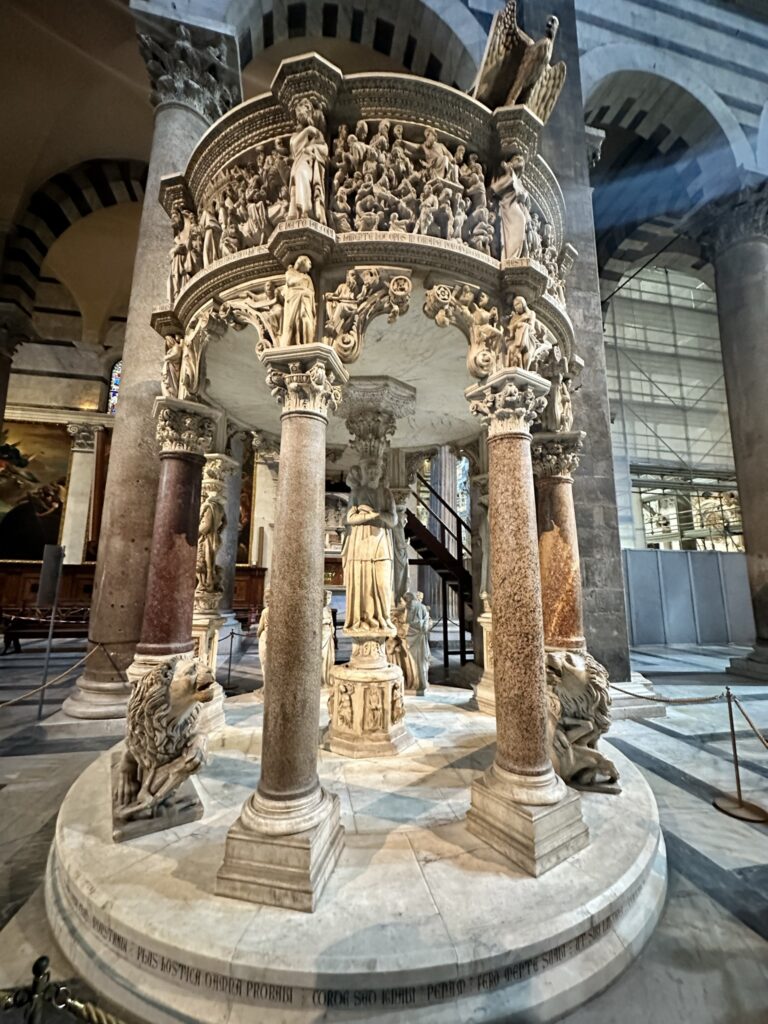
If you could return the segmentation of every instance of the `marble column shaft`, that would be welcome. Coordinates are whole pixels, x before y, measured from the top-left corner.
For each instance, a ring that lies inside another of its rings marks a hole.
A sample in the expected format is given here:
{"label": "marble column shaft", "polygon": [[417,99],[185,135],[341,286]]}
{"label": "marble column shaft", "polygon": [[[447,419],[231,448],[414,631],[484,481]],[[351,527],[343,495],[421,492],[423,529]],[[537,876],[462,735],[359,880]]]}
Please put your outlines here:
{"label": "marble column shaft", "polygon": [[132,660],[142,625],[160,469],[152,413],[153,404],[160,391],[160,377],[164,350],[163,341],[150,325],[152,310],[167,303],[165,271],[171,238],[167,216],[157,200],[161,177],[182,168],[208,124],[195,110],[177,103],[157,107],[144,204],[142,208],[123,355],[123,375],[112,437],[90,617],[89,638],[91,645],[104,644],[110,654],[95,649],[77,683],[77,691],[64,703],[65,712],[77,718],[123,718],[131,688],[123,675]]}
{"label": "marble column shaft", "polygon": [[585,644],[583,620],[582,586],[573,492],[572,471],[577,463],[582,434],[572,433],[559,435],[535,434],[533,444],[533,465],[536,481],[536,496],[539,552],[545,645],[549,648],[581,650]]}
{"label": "marble column shaft", "polygon": [[546,738],[547,709],[541,588],[538,570],[538,548],[530,434],[526,431],[489,437],[489,514],[494,631],[493,636],[497,729],[497,763],[504,769],[521,775],[540,776],[551,770]]}
{"label": "marble column shaft", "polygon": [[766,482],[768,478],[768,404],[766,400],[766,383],[768,379],[768,345],[766,341],[766,325],[768,321],[768,234],[750,237],[745,229],[747,236],[720,250],[714,260],[720,336],[732,442],[757,638],[759,645],[768,644],[768,515],[766,511]]}
{"label": "marble column shaft", "polygon": [[93,499],[93,490],[95,466],[95,450],[96,432],[104,429],[100,427],[96,428],[86,424],[74,423],[68,425],[68,431],[73,440],[62,528],[61,542],[65,549],[64,561],[68,564],[80,564],[83,560],[88,531],[90,506]]}
{"label": "marble column shaft", "polygon": [[271,570],[269,636],[267,676],[274,683],[266,688],[262,764],[259,792],[266,798],[288,799],[304,797],[319,785],[317,774],[317,742],[319,722],[321,663],[321,619],[323,603],[325,463],[326,423],[322,417],[287,411],[282,417],[281,456]]}

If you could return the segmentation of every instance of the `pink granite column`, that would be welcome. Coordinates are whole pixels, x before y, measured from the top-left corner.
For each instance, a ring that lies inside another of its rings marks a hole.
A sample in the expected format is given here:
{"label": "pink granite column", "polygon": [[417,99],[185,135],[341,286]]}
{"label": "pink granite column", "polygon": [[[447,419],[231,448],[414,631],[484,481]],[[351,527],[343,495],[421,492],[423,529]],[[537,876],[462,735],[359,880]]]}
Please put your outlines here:
{"label": "pink granite column", "polygon": [[488,421],[489,514],[493,608],[493,649],[497,738],[495,761],[487,773],[473,783],[467,822],[471,831],[535,876],[549,869],[586,844],[587,835],[577,794],[571,793],[553,771],[548,744],[548,711],[542,602],[529,426],[541,412],[549,385],[539,375],[520,370],[502,370],[465,392],[473,412]]}
{"label": "pink granite column", "polygon": [[573,496],[573,471],[577,465],[584,438],[583,432],[564,433],[536,433],[533,438],[533,468],[536,484],[538,543],[543,609],[544,640],[546,648],[583,650],[585,646],[580,562]]}
{"label": "pink granite column", "polygon": [[193,651],[192,624],[202,471],[205,451],[211,447],[221,412],[197,404],[168,398],[156,401],[157,436],[160,452],[160,475],[153,530],[147,586],[143,610],[141,633],[130,675],[140,675],[161,658]]}
{"label": "pink granite column", "polygon": [[320,344],[265,352],[261,358],[269,368],[266,382],[283,407],[281,419],[280,468],[271,570],[268,661],[260,783],[228,833],[224,861],[218,875],[217,890],[221,895],[308,911],[312,911],[341,851],[344,842],[337,797],[322,789],[317,772],[322,669],[321,632],[323,606],[325,454],[328,407],[335,408],[340,400],[340,384],[348,377],[332,348]]}

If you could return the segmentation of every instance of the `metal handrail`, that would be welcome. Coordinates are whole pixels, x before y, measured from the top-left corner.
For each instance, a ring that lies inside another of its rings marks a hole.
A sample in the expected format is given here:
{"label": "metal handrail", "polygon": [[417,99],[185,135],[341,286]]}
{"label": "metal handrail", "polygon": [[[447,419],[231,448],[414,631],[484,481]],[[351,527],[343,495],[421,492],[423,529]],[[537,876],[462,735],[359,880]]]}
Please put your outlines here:
{"label": "metal handrail", "polygon": [[428,489],[438,500],[441,504],[449,510],[449,511],[466,530],[471,533],[471,527],[442,496],[431,484],[427,479],[417,472],[416,477],[420,483]]}
{"label": "metal handrail", "polygon": [[[441,517],[421,496],[415,488],[413,492],[417,502],[425,508],[430,517],[434,518],[441,526],[456,542],[460,550],[460,560],[465,555],[471,559],[471,547],[464,543],[463,537],[461,532],[462,528],[466,531],[471,539],[471,527],[441,496],[424,477],[417,473],[416,476],[418,481],[427,488],[429,492],[437,498],[441,505],[445,507],[455,519],[457,528],[453,530]],[[444,543],[444,536],[441,541]]]}

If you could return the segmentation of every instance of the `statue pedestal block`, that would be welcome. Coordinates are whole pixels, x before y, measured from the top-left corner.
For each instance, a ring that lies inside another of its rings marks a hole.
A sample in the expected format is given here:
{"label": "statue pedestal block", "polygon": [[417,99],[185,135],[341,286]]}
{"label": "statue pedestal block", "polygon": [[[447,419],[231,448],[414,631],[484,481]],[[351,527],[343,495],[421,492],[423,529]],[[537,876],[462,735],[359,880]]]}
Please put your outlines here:
{"label": "statue pedestal block", "polygon": [[331,693],[329,699],[329,714],[330,722],[325,739],[330,750],[344,756],[358,758],[391,756],[413,743],[413,738],[404,723],[403,674],[400,668],[388,663],[384,651],[384,637],[371,638],[367,633],[365,641],[355,637],[352,658],[348,665],[335,666],[331,673]]}
{"label": "statue pedestal block", "polygon": [[492,614],[490,610],[486,610],[477,618],[483,632],[484,670],[475,690],[475,699],[478,710],[491,716],[495,716],[496,710],[493,653],[493,645]]}
{"label": "statue pedestal block", "polygon": [[[204,808],[192,778],[188,778],[153,811],[127,819],[119,817],[113,801],[112,812],[112,835],[114,842],[122,842],[172,828],[198,820],[203,817]],[[114,793],[122,760],[122,750],[115,750],[111,756],[111,786]]]}
{"label": "statue pedestal block", "polygon": [[[203,659],[209,667],[215,680],[220,627],[224,619],[216,611],[208,610],[201,611],[195,610],[193,617],[192,635],[195,655]],[[214,682],[213,689],[214,695],[210,702],[204,706],[200,718],[200,729],[208,735],[225,728],[224,707],[225,692],[218,682]]]}

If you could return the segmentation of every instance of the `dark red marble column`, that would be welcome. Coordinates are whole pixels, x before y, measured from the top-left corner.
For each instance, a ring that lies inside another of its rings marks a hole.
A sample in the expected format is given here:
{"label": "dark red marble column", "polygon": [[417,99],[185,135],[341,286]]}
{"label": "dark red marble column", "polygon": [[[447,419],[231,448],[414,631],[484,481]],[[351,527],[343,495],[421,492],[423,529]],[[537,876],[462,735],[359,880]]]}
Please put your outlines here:
{"label": "dark red marble column", "polygon": [[573,471],[577,465],[584,435],[580,432],[563,433],[540,433],[533,436],[533,471],[535,475],[539,555],[545,644],[547,648],[581,650],[585,647],[581,574],[573,494]]}
{"label": "dark red marble column", "polygon": [[160,475],[153,530],[148,581],[144,605],[140,642],[137,646],[135,667],[149,658],[192,652],[192,627],[202,471],[205,451],[211,446],[220,412],[192,403],[162,398],[156,403],[157,433],[160,450]]}

